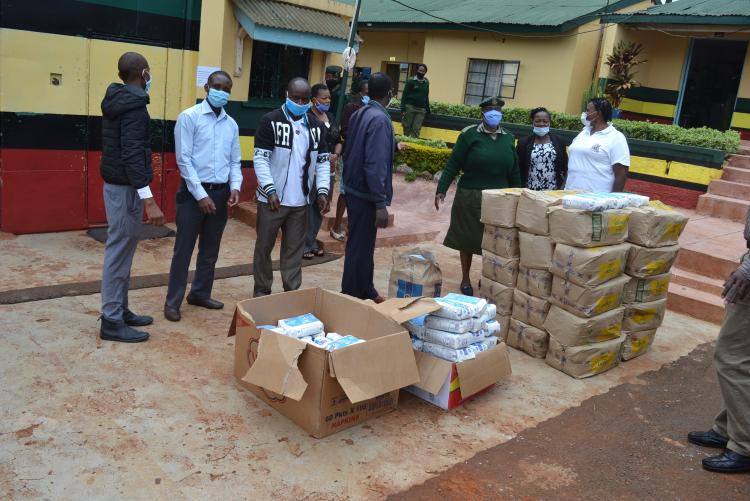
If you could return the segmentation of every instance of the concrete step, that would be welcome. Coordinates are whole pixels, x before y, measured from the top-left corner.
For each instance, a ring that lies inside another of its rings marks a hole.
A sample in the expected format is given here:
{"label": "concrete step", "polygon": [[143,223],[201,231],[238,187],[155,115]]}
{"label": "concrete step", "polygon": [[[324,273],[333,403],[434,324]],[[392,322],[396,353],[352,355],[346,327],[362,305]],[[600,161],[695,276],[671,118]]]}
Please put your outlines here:
{"label": "concrete step", "polygon": [[669,286],[667,306],[669,310],[716,324],[721,324],[724,316],[724,305],[723,301],[719,296],[672,282]]}
{"label": "concrete step", "polygon": [[731,167],[745,169],[750,169],[750,155],[746,154],[735,154],[731,155],[727,158],[726,165]]}
{"label": "concrete step", "polygon": [[[750,201],[737,199],[708,193],[699,197],[698,204],[695,210],[700,214],[709,215],[714,217],[732,220],[732,221],[745,222],[747,213],[750,208]],[[747,174],[750,175],[750,170]]]}
{"label": "concrete step", "polygon": [[679,252],[674,267],[687,272],[723,282],[739,266],[739,258],[732,260],[682,247]]}
{"label": "concrete step", "polygon": [[750,184],[750,169],[732,167],[728,166],[723,168],[722,180],[724,180]]}
{"label": "concrete step", "polygon": [[750,155],[750,141],[742,140],[740,142],[740,146],[737,153],[739,154],[746,155]]}
{"label": "concrete step", "polygon": [[724,280],[710,277],[700,274],[673,267],[671,271],[672,275],[671,283],[708,293],[716,297],[720,297],[724,286]]}
{"label": "concrete step", "polygon": [[709,185],[708,192],[715,195],[750,201],[750,184],[736,182],[721,179],[717,180],[713,180]]}

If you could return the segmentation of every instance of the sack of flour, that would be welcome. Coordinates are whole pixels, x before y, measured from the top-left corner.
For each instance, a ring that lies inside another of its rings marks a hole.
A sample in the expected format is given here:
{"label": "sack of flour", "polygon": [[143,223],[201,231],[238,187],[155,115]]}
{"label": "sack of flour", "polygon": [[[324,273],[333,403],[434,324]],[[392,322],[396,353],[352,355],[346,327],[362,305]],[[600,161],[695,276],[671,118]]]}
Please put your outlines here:
{"label": "sack of flour", "polygon": [[434,299],[442,308],[433,313],[433,315],[452,319],[460,320],[467,319],[472,317],[479,316],[487,304],[485,299],[453,293],[449,293],[443,297]]}
{"label": "sack of flour", "polygon": [[517,289],[532,296],[545,299],[549,297],[552,285],[552,274],[548,271],[539,269],[527,268],[523,266],[519,266],[519,270],[516,282]]}
{"label": "sack of flour", "polygon": [[323,332],[325,325],[311,313],[301,315],[279,320],[278,324],[289,336],[299,338],[315,335]]}
{"label": "sack of flour", "polygon": [[545,320],[551,304],[545,299],[536,298],[516,289],[514,295],[514,302],[512,318],[531,326],[543,329]]}
{"label": "sack of flour", "polygon": [[425,328],[425,322],[427,315],[422,315],[403,323],[404,327],[409,331],[411,335],[423,340]]}
{"label": "sack of flour", "polygon": [[510,322],[510,325],[506,341],[507,345],[525,352],[531,356],[537,358],[544,358],[548,348],[549,335],[545,331],[529,325],[512,318]]}
{"label": "sack of flour", "polygon": [[518,228],[506,228],[498,226],[485,225],[482,240],[482,249],[503,257],[512,258],[519,256],[519,251]]}
{"label": "sack of flour", "polygon": [[620,307],[593,317],[580,317],[553,304],[548,313],[544,325],[545,330],[562,344],[566,346],[577,346],[619,338],[622,328],[624,308]]}
{"label": "sack of flour", "polygon": [[432,253],[417,247],[406,251],[394,250],[393,255],[393,261],[389,281],[389,297],[416,297],[420,296],[433,297],[440,297],[442,287],[442,273],[435,257]]}
{"label": "sack of flour", "polygon": [[458,334],[462,334],[468,332],[481,330],[484,326],[485,322],[478,318],[468,318],[460,320],[442,317],[434,315],[428,315],[424,322],[425,329],[434,329]]}
{"label": "sack of flour", "polygon": [[490,225],[511,228],[515,226],[516,212],[522,188],[508,188],[506,189],[491,189],[482,191],[482,203],[480,221],[486,225]]}
{"label": "sack of flour", "polygon": [[421,338],[411,337],[411,342],[414,350],[417,351],[423,351],[424,342]]}
{"label": "sack of flour", "polygon": [[513,304],[513,288],[502,284],[486,277],[482,277],[479,284],[479,296],[485,299],[496,306],[496,315],[511,315]]}
{"label": "sack of flour", "polygon": [[564,244],[558,244],[555,249],[551,270],[553,274],[578,285],[589,287],[594,287],[622,275],[627,262],[631,244],[626,244],[589,248],[575,247]]}
{"label": "sack of flour", "polygon": [[657,247],[668,246],[677,244],[679,238],[688,222],[688,217],[659,201],[651,201],[648,205],[632,210],[629,224],[630,228],[628,241],[646,247]]}
{"label": "sack of flour", "polygon": [[586,317],[593,317],[619,307],[623,301],[625,285],[630,281],[630,277],[624,275],[594,287],[588,288],[569,282],[558,276],[554,276],[551,294],[549,300],[553,304],[579,316]]}
{"label": "sack of flour", "polygon": [[653,248],[644,247],[636,244],[631,244],[631,248],[629,254],[625,270],[628,275],[644,278],[669,272],[676,259],[680,249],[679,245],[668,246]]}
{"label": "sack of flour", "polygon": [[625,338],[621,351],[621,358],[625,361],[635,358],[643,354],[649,349],[652,344],[656,334],[656,329],[641,331],[623,331]]}
{"label": "sack of flour", "polygon": [[470,332],[459,334],[437,330],[426,327],[424,341],[445,346],[454,349],[458,349],[463,348],[475,343],[483,340],[486,336],[484,332]]}
{"label": "sack of flour", "polygon": [[525,189],[521,194],[516,214],[516,224],[522,231],[539,235],[550,235],[550,230],[548,209],[556,205],[561,205],[563,196],[575,193],[568,191],[536,191]]}
{"label": "sack of flour", "polygon": [[430,354],[436,357],[452,362],[460,362],[475,358],[475,351],[469,347],[465,347],[457,350],[438,344],[425,341],[422,347],[422,351]]}
{"label": "sack of flour", "polygon": [[508,287],[514,287],[518,273],[519,265],[519,258],[506,258],[484,251],[482,258],[482,275],[492,280]]}
{"label": "sack of flour", "polygon": [[526,268],[539,269],[549,271],[552,261],[555,245],[554,241],[549,236],[536,235],[520,231],[519,236],[520,258],[519,265]]}
{"label": "sack of flour", "polygon": [[618,244],[626,241],[628,234],[628,223],[631,209],[613,209],[597,212],[593,212],[575,209],[565,209],[561,207],[552,207],[549,212],[549,220],[552,238],[555,242],[578,247],[593,247]]}
{"label": "sack of flour", "polygon": [[661,299],[656,301],[644,303],[635,303],[626,305],[624,315],[622,327],[622,331],[637,331],[654,330],[661,326],[666,312],[667,303],[667,299]]}
{"label": "sack of flour", "polygon": [[671,277],[671,273],[663,274],[645,278],[630,277],[625,275],[630,280],[625,284],[623,302],[627,304],[634,303],[643,303],[652,302],[666,297],[668,293],[669,284]]}
{"label": "sack of flour", "polygon": [[625,336],[623,335],[608,341],[578,346],[566,346],[550,335],[549,347],[546,357],[547,364],[575,378],[580,379],[596,375],[606,371],[618,365],[620,357],[620,352]]}
{"label": "sack of flour", "polygon": [[493,318],[492,320],[487,321],[484,330],[487,337],[494,336],[501,336],[502,328],[499,322]]}

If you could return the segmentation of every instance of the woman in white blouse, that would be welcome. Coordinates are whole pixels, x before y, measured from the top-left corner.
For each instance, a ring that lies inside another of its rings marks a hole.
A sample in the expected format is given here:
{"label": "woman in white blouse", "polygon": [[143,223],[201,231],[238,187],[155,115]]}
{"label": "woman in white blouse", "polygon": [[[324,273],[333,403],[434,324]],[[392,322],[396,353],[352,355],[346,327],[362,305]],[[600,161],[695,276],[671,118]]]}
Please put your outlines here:
{"label": "woman in white blouse", "polygon": [[581,117],[585,127],[573,141],[569,149],[568,173],[565,188],[569,190],[577,190],[591,192],[620,192],[624,190],[630,161],[629,148],[625,136],[611,125],[612,106],[605,98],[594,98],[587,104],[587,108]]}

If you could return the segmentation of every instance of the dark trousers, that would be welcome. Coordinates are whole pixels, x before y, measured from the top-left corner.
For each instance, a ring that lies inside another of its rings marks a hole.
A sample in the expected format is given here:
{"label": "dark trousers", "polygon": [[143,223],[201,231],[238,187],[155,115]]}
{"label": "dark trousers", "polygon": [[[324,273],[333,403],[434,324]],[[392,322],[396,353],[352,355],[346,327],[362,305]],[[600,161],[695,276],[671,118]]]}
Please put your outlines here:
{"label": "dark trousers", "polygon": [[346,198],[346,203],[348,215],[348,236],[346,246],[346,251],[342,281],[342,293],[361,299],[375,299],[378,295],[373,283],[374,269],[374,253],[377,234],[377,229],[375,225],[375,215],[376,209],[375,204],[348,194]]}
{"label": "dark trousers", "polygon": [[298,290],[303,279],[301,270],[307,226],[307,216],[308,206],[294,207],[281,206],[278,211],[271,211],[267,203],[258,203],[258,207],[256,227],[256,241],[253,260],[254,286],[254,296],[261,296],[271,294],[273,282],[272,260],[271,253],[274,248],[279,229],[282,233],[280,256],[280,270],[284,291]]}
{"label": "dark trousers", "polygon": [[228,186],[217,190],[207,190],[208,195],[213,201],[216,207],[216,214],[205,214],[199,209],[198,203],[183,184],[181,190],[177,193],[176,212],[176,220],[177,232],[170,272],[166,303],[170,308],[179,309],[186,292],[189,266],[196,243],[198,240],[198,253],[194,278],[191,289],[191,295],[203,299],[210,299],[214,278],[215,266],[218,258],[221,239],[227,220],[230,191]]}

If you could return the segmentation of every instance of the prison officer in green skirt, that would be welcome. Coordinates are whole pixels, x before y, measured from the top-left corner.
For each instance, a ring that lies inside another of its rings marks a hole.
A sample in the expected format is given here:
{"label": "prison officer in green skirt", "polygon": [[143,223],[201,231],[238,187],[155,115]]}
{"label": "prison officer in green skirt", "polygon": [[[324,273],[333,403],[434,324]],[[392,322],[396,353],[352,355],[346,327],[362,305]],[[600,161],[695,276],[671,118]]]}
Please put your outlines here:
{"label": "prison officer in green skirt", "polygon": [[482,190],[521,187],[521,180],[519,166],[514,144],[514,136],[501,127],[503,100],[495,97],[487,99],[480,104],[483,117],[482,123],[464,128],[459,136],[439,182],[435,199],[436,211],[444,200],[447,192],[455,177],[461,173],[451,212],[450,226],[444,241],[444,245],[459,251],[462,271],[461,294],[474,295],[469,275],[473,254],[481,255],[481,244],[484,226],[480,221]]}

